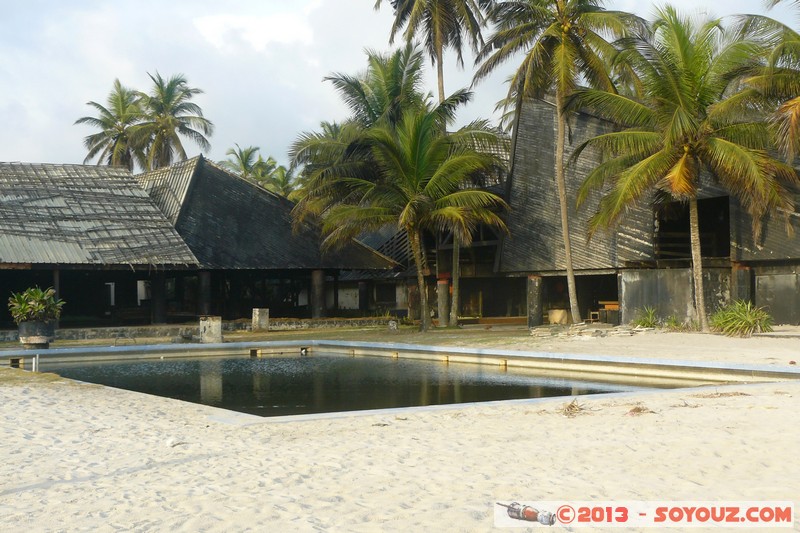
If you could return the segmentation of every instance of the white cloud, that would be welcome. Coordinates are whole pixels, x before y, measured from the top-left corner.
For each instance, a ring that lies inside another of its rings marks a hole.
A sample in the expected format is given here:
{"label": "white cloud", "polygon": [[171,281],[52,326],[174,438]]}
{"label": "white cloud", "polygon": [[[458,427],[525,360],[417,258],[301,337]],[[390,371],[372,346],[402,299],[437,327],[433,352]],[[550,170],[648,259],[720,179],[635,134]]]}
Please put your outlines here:
{"label": "white cloud", "polygon": [[213,15],[196,18],[193,22],[195,27],[206,40],[216,48],[229,53],[236,53],[242,44],[246,44],[257,52],[265,52],[271,44],[299,44],[309,46],[314,43],[313,32],[306,18],[296,13],[277,13],[277,14],[257,17],[230,15]]}
{"label": "white cloud", "polygon": [[[72,126],[75,119],[93,112],[85,104],[89,99],[103,103],[115,77],[128,86],[147,91],[151,83],[146,73],[185,74],[191,85],[206,91],[195,100],[217,127],[208,156],[218,161],[234,143],[259,146],[285,164],[287,147],[301,131],[317,128],[321,120],[342,120],[348,111],[330,83],[321,80],[332,72],[357,73],[366,67],[364,48],[389,51],[388,34],[393,20],[389,1],[377,12],[373,10],[374,0],[207,0],[140,0],[134,3],[114,2],[47,2],[48,9],[41,9],[42,2],[9,2],[0,21],[0,83],[4,97],[0,104],[0,159],[48,162],[81,162],[86,154],[80,140],[93,130],[87,126]],[[459,114],[460,122],[493,115],[494,103],[506,94],[505,78],[517,65],[513,60],[474,88],[474,101]],[[721,16],[730,12],[763,11],[763,0],[728,0],[725,4],[708,0],[669,0],[680,8],[699,9],[703,6]],[[470,84],[473,70],[471,56],[465,56],[465,70],[457,69],[452,52],[445,54],[445,85],[447,93]],[[652,14],[652,3],[633,0],[610,0],[605,6],[612,9],[633,9],[645,16]],[[426,89],[435,90],[435,74],[426,56]],[[782,17],[774,10],[769,14],[789,23],[796,21],[794,9]],[[187,140],[186,147],[191,156],[197,153],[197,146]]]}

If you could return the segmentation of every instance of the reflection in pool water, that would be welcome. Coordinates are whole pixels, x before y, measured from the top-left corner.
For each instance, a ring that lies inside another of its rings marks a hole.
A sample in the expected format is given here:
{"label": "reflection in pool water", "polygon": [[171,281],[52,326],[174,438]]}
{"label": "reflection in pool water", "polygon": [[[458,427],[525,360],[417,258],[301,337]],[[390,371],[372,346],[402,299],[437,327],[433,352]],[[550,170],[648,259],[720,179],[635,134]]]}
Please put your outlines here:
{"label": "reflection in pool water", "polygon": [[639,387],[540,377],[531,374],[508,372],[494,366],[471,364],[448,364],[399,358],[323,356],[309,357],[251,358],[208,358],[60,364],[42,364],[42,371],[54,372],[68,378],[219,407],[262,416],[275,416],[516,399],[637,390]]}

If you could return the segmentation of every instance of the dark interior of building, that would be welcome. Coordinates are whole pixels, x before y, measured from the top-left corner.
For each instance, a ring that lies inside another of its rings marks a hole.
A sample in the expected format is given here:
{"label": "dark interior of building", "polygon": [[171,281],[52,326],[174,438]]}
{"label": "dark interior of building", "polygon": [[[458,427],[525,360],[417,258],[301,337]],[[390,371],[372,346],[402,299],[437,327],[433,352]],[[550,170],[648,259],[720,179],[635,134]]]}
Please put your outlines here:
{"label": "dark interior of building", "polygon": [[[691,259],[689,212],[689,202],[670,202],[659,207],[656,212],[655,237],[655,247],[657,260],[682,260]],[[698,212],[701,243],[701,252],[703,257],[730,257],[730,242],[729,197],[724,196],[698,200]]]}

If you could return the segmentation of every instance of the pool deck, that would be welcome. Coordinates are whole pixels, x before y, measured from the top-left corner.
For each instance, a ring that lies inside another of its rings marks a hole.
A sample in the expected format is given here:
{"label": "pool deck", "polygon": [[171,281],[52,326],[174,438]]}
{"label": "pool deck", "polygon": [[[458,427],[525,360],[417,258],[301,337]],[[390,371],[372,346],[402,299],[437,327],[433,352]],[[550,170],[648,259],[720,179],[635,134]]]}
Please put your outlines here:
{"label": "pool deck", "polygon": [[[0,504],[5,531],[118,530],[157,531],[241,531],[245,530],[320,531],[493,531],[496,502],[556,500],[603,501],[793,501],[795,506],[794,528],[800,531],[800,462],[796,458],[800,433],[800,381],[726,385],[581,397],[571,410],[561,398],[264,420],[204,406],[0,368],[0,441],[8,452],[0,467]],[[653,333],[617,338],[556,338],[541,340],[511,336],[447,338],[447,343],[470,342],[475,349],[497,352],[523,350],[571,360],[565,353],[658,362],[708,363],[715,367],[748,366],[795,374],[800,342],[795,338],[729,339],[711,335]]]}
{"label": "pool deck", "polygon": [[282,341],[260,341],[196,344],[170,344],[78,347],[41,350],[14,350],[0,351],[0,362],[30,369],[34,360],[48,362],[108,361],[165,358],[233,356],[269,357],[301,354],[301,350],[312,356],[317,353],[348,356],[371,356],[418,359],[448,363],[484,364],[509,370],[520,369],[536,371],[543,375],[600,381],[631,383],[646,381],[651,385],[668,386],[693,386],[707,384],[774,382],[800,379],[800,368],[790,365],[746,364],[711,361],[694,361],[666,358],[651,358],[511,350],[397,343],[324,340],[286,340]]}

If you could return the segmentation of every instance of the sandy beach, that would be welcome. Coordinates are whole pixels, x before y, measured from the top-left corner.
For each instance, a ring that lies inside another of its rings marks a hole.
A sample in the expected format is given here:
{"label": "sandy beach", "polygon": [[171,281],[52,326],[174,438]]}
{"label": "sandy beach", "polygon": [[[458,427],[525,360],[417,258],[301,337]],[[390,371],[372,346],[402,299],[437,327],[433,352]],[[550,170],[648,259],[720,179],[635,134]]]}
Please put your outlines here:
{"label": "sandy beach", "polygon": [[[565,416],[567,398],[301,419],[264,419],[142,394],[3,369],[0,373],[0,438],[5,457],[0,467],[0,515],[6,531],[493,531],[495,502],[557,500],[600,501],[686,500],[709,501],[793,501],[800,505],[800,423],[800,382],[726,386],[580,398],[576,416]],[[695,334],[657,334],[628,337],[546,339],[553,351],[732,362],[787,366],[800,355],[800,339],[737,339]],[[538,341],[526,347],[510,340],[509,349],[543,349]]]}

